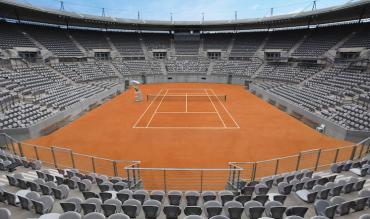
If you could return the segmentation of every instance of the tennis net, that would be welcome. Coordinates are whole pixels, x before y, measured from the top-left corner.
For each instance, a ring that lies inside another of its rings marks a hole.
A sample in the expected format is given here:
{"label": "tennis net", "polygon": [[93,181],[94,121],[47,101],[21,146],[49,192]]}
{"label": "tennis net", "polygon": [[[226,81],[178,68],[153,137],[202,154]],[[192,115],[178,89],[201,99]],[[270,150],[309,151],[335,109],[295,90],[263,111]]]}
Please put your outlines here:
{"label": "tennis net", "polygon": [[160,95],[156,95],[148,94],[147,97],[147,101],[226,101],[227,99],[227,95],[221,94],[214,95],[200,94],[178,94]]}

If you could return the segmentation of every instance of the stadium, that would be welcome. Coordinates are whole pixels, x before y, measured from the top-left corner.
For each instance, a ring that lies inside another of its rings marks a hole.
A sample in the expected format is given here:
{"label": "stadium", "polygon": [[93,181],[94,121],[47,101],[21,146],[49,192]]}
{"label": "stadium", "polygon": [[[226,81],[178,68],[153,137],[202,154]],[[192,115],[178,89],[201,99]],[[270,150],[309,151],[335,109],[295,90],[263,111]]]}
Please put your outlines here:
{"label": "stadium", "polygon": [[38,218],[43,219],[252,219],[264,218],[285,219],[370,218],[370,69],[370,0],[354,1],[318,9],[314,0],[311,10],[273,15],[256,18],[239,19],[236,11],[234,19],[216,20],[184,21],[170,20],[141,19],[139,12],[137,19],[105,16],[104,7],[101,16],[65,10],[63,1],[59,1],[60,9],[47,8],[18,1],[0,0],[0,219]]}

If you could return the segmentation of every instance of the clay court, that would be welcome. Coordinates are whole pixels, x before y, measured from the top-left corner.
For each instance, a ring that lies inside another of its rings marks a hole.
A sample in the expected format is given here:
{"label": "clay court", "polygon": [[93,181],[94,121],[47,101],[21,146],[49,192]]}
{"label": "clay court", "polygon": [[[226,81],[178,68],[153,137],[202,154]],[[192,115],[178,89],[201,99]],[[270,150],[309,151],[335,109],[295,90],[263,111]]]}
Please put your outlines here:
{"label": "clay court", "polygon": [[169,84],[159,84],[141,85],[144,101],[138,103],[134,101],[134,94],[132,89],[116,97],[71,123],[49,135],[29,141],[39,145],[65,147],[79,153],[121,160],[140,160],[143,167],[204,168],[225,168],[228,161],[253,161],[272,158],[294,154],[303,150],[350,145],[350,143],[338,140],[319,134],[314,130],[248,92],[241,86],[235,85],[192,83],[173,83]]}

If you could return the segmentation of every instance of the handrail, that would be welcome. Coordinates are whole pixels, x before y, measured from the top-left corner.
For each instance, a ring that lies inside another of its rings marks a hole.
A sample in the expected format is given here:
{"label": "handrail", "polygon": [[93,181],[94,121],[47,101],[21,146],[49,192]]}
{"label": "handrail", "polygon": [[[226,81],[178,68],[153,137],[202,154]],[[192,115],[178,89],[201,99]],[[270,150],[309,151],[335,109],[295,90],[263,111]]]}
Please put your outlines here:
{"label": "handrail", "polygon": [[[170,171],[228,171],[231,169],[227,168],[219,168],[221,169],[215,168],[203,168],[205,169],[199,168],[153,168],[135,167],[127,167],[126,165],[125,169],[130,170],[158,170],[165,171],[163,170]],[[239,167],[239,168],[235,170],[244,170],[244,169]]]}
{"label": "handrail", "polygon": [[[320,150],[323,151],[334,151],[340,149],[351,148],[357,145],[360,145],[368,141],[370,141],[370,137],[368,137],[364,139],[357,143],[351,144],[353,145],[342,146],[334,148],[323,148],[308,150],[302,151],[299,153],[305,153],[305,154]],[[251,164],[265,162],[271,161],[275,161],[279,159],[291,158],[294,157],[299,156],[299,154],[294,154],[296,155],[291,155],[280,157],[263,160],[256,161],[252,162],[253,161],[234,162],[228,162],[229,165],[246,164]]]}

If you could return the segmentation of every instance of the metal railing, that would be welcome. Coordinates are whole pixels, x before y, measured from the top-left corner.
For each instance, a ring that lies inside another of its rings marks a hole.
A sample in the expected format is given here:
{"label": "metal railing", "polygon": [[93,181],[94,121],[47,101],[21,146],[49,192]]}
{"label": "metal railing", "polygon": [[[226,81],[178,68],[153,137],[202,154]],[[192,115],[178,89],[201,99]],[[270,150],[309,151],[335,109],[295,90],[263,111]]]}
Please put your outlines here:
{"label": "metal railing", "polygon": [[[231,189],[239,183],[240,173],[242,169],[236,166],[233,168],[216,169],[216,168],[209,169],[185,168],[153,168],[131,167],[128,166],[124,168],[128,171],[135,171],[139,172],[143,187],[148,190],[161,190],[165,191],[176,190],[194,190],[198,191]],[[136,180],[130,178],[131,182]]]}
{"label": "metal railing", "polygon": [[298,154],[266,160],[251,162],[228,162],[228,168],[220,169],[215,168],[209,169],[183,168],[142,168],[139,161],[113,160],[74,152],[70,149],[55,147],[45,147],[26,143],[18,141],[8,135],[0,133],[0,146],[5,147],[11,152],[17,155],[26,157],[30,160],[42,160],[43,164],[55,168],[74,168],[78,169],[82,172],[93,172],[113,176],[120,176],[128,179],[130,183],[130,188],[144,188],[148,190],[196,190],[200,191],[211,190],[220,190],[225,189],[236,190],[242,181],[249,181],[258,180],[264,177],[297,170],[306,169],[317,171],[327,168],[333,163],[349,160],[354,160],[362,158],[369,153],[370,147],[370,137],[356,144],[342,147],[316,149],[298,152]]}
{"label": "metal railing", "polygon": [[297,154],[283,157],[253,162],[229,162],[230,169],[237,167],[241,169],[240,181],[252,181],[261,179],[263,177],[294,171],[305,169],[309,169],[315,171],[326,169],[331,166],[331,164],[343,161],[360,159],[369,153],[370,147],[370,137],[356,144],[342,147],[332,148],[318,149],[302,151]]}
{"label": "metal railing", "polygon": [[140,161],[116,160],[99,157],[85,154],[77,153],[70,149],[53,146],[51,147],[47,147],[21,142],[4,133],[0,133],[0,146],[4,147],[13,154],[23,157],[27,157],[28,160],[41,160],[44,166],[55,168],[66,169],[70,168],[77,169],[82,172],[87,173],[91,172],[108,175],[109,176],[118,176],[129,179],[131,183],[131,188],[137,188],[140,184],[137,182],[141,182],[140,174],[134,173],[130,173],[130,171],[124,171],[126,166],[140,168]]}

